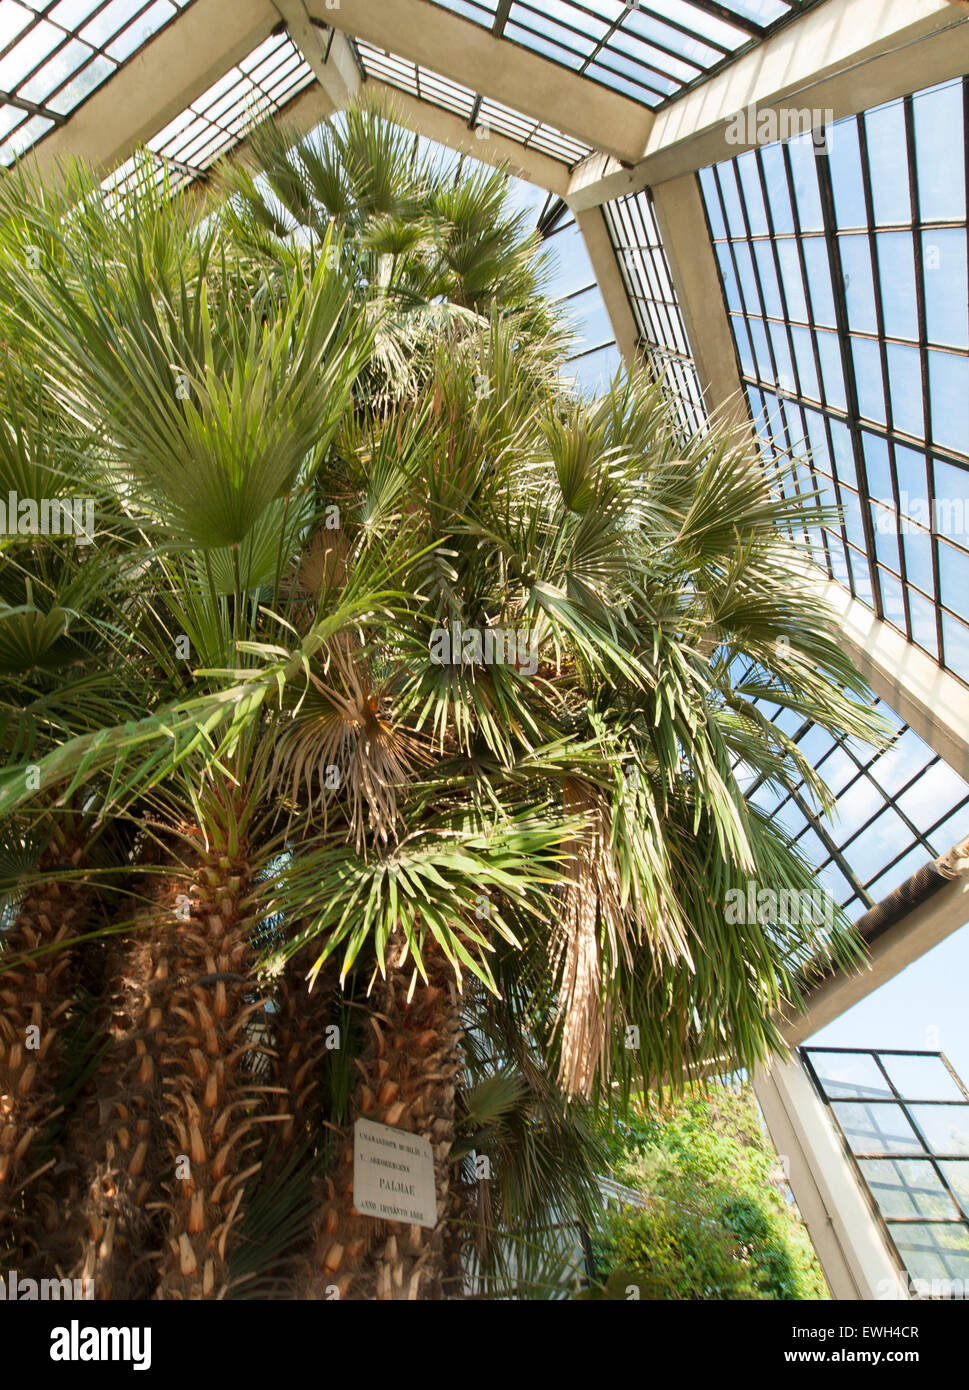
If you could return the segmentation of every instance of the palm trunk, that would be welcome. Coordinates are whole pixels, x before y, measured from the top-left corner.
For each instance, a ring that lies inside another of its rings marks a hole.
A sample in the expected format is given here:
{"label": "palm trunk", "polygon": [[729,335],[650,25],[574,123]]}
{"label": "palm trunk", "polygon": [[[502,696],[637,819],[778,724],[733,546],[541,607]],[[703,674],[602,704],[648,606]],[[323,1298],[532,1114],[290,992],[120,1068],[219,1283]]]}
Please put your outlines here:
{"label": "palm trunk", "polygon": [[[170,1219],[167,1243],[162,1255],[158,1297],[176,1299],[224,1298],[230,1284],[228,1256],[246,1180],[259,1166],[242,1169],[240,1158],[250,1146],[265,1096],[247,1067],[248,1054],[263,1045],[251,1037],[253,1015],[264,1011],[264,1000],[249,1001],[252,925],[242,905],[250,883],[246,860],[217,854],[203,859],[193,881],[190,919],[176,926],[180,949],[179,965],[168,983],[167,1016],[174,1029],[162,1057],[165,1119],[170,1133],[165,1146]],[[171,919],[176,920],[176,902],[170,902]]]}
{"label": "palm trunk", "polygon": [[443,1229],[449,1208],[450,1152],[454,1140],[455,1100],[462,1031],[451,966],[433,947],[424,954],[429,984],[418,984],[409,998],[411,971],[400,968],[400,950],[388,965],[387,978],[375,988],[370,1022],[372,1035],[358,1066],[362,1076],[354,1095],[354,1117],[360,1116],[422,1136],[431,1141],[434,1157],[438,1223],[434,1229],[383,1221],[359,1215],[353,1205],[353,1130],[348,1128],[339,1132],[334,1173],[326,1181],[326,1194],[317,1223],[312,1258],[300,1296],[319,1299],[335,1297],[357,1300],[412,1300],[444,1297],[446,1269]]}
{"label": "palm trunk", "polygon": [[113,955],[110,979],[110,1042],[90,1095],[69,1131],[69,1154],[80,1166],[80,1178],[76,1186],[76,1211],[81,1233],[74,1246],[81,1251],[71,1276],[93,1280],[96,1299],[144,1299],[154,1291],[157,1261],[156,1211],[161,1197],[163,1143],[158,1121],[161,1104],[161,1075],[158,1059],[171,1046],[172,1020],[166,1019],[165,1004],[177,952],[174,924],[166,919],[155,921],[149,914],[133,939],[123,941]]}
{"label": "palm trunk", "polygon": [[326,1055],[326,1027],[334,1021],[338,977],[332,962],[324,967],[312,991],[308,989],[305,976],[317,953],[311,945],[305,948],[289,961],[281,977],[272,1024],[273,1050],[271,1073],[276,1092],[275,1109],[279,1133],[269,1138],[276,1143],[275,1157],[278,1162],[291,1150],[294,1143],[318,1137],[324,1116],[325,1089],[322,1078],[323,1062]]}
{"label": "palm trunk", "polygon": [[[30,1176],[29,1151],[37,1135],[53,1113],[61,1032],[73,999],[69,951],[54,948],[78,935],[91,904],[88,886],[71,880],[52,878],[29,889],[11,931],[7,934],[3,960],[13,964],[0,975],[0,1231],[20,1225],[16,1208],[16,1192]],[[49,870],[60,853],[50,850],[41,865]],[[81,848],[63,856],[75,867],[81,860]],[[3,1235],[4,1243],[16,1245],[20,1238],[16,1233]]]}

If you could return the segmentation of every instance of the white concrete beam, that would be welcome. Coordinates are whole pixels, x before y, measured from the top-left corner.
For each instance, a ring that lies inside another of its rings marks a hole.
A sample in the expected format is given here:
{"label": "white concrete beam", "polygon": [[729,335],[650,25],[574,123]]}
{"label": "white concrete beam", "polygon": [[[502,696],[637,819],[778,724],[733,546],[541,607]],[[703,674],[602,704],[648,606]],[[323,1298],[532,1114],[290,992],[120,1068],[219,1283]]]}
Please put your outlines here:
{"label": "white concrete beam", "polygon": [[339,8],[329,9],[324,0],[305,0],[308,13],[314,19],[386,49],[488,97],[545,122],[630,164],[641,158],[655,117],[646,107],[505,40],[499,39],[483,28],[424,0],[340,0]]}
{"label": "white concrete beam", "polygon": [[631,370],[642,363],[638,351],[639,333],[613,246],[610,239],[603,212],[600,208],[592,208],[576,214],[576,218],[610,321],[620,354],[626,367]]}
{"label": "white concrete beam", "polygon": [[312,70],[320,86],[331,104],[330,114],[343,110],[359,95],[363,81],[346,36],[336,32],[331,37],[310,19],[304,0],[272,0],[273,6],[285,23],[288,34]]}
{"label": "white concrete beam", "polygon": [[[345,83],[337,62],[327,63],[325,32],[310,20],[302,0],[272,0],[274,7],[285,22],[288,34],[313,72],[329,106],[328,115],[345,108],[351,97],[350,87]],[[345,38],[341,35],[340,39],[346,44]]]}
{"label": "white concrete beam", "polygon": [[736,114],[747,109],[806,112],[811,126],[852,114],[969,71],[969,19],[944,0],[827,0],[658,113],[635,169],[626,170],[591,159],[574,171],[569,203],[583,208],[671,179],[735,155],[756,141],[756,130],[734,142]]}
{"label": "white concrete beam", "polygon": [[945,884],[920,905],[910,910],[896,923],[888,927],[870,943],[868,963],[860,970],[833,975],[817,986],[811,995],[804,1012],[788,1014],[780,1028],[787,1043],[794,1046],[813,1036],[969,922],[969,876],[963,876]]}
{"label": "white concrete beam", "polygon": [[830,581],[824,584],[823,597],[839,614],[841,644],[855,662],[874,692],[962,777],[969,782],[969,692],[931,658],[853,597],[838,583]]}
{"label": "white concrete beam", "polygon": [[30,164],[42,175],[48,175],[59,160],[77,156],[104,173],[126,160],[137,146],[154,136],[188,105],[270,35],[281,18],[270,0],[198,0],[149,42],[144,50],[125,63],[64,125],[47,136],[29,157]]}
{"label": "white concrete beam", "polygon": [[507,165],[511,174],[562,196],[568,186],[569,170],[563,163],[492,131],[485,139],[482,133],[472,130],[460,116],[418,99],[386,83],[370,78],[365,85],[366,90],[385,98],[391,115],[408,129],[475,159],[498,166]]}
{"label": "white concrete beam", "polygon": [[689,174],[654,186],[651,191],[656,218],[708,412],[718,411],[722,419],[734,425],[749,424],[749,413],[742,389],[733,337],[721,287],[719,268],[708,232],[703,203],[695,175]]}
{"label": "white concrete beam", "polygon": [[287,31],[321,84],[325,85],[324,81],[326,57],[326,32],[311,21],[302,0],[272,0],[273,6],[285,22]]}
{"label": "white concrete beam", "polygon": [[[344,110],[363,91],[364,81],[352,52],[348,38],[343,33],[335,32],[329,46],[325,62],[321,71],[320,81],[332,99],[337,110]],[[310,28],[317,36],[318,44],[320,31],[313,23]]]}
{"label": "white concrete beam", "polygon": [[837,1301],[907,1298],[895,1261],[822,1102],[798,1059],[785,1063],[774,1057],[768,1067],[758,1067],[752,1076],[753,1088],[831,1292]]}

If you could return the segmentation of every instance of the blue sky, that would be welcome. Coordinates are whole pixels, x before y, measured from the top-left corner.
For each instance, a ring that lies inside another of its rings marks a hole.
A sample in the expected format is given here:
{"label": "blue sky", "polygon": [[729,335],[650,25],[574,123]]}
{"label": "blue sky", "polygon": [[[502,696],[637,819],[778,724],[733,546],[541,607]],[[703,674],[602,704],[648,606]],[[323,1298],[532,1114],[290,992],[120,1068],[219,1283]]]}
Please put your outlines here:
{"label": "blue sky", "polygon": [[944,1052],[965,1083],[969,1084],[969,1009],[967,1005],[967,983],[969,979],[969,925],[960,929],[810,1039],[808,1045],[917,1049]]}

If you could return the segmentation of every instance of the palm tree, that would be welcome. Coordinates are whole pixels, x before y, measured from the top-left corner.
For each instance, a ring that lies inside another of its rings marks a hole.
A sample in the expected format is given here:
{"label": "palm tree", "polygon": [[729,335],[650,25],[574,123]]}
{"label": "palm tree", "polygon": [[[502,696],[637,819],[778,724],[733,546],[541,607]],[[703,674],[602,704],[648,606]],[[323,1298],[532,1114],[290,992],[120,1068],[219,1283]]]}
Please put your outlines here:
{"label": "palm tree", "polygon": [[558,368],[569,338],[563,323],[540,292],[549,268],[525,214],[508,209],[506,174],[462,159],[443,162],[393,121],[391,110],[378,100],[354,107],[304,138],[270,121],[251,135],[247,162],[230,165],[219,183],[226,233],[261,259],[267,275],[308,246],[321,247],[335,232],[340,249],[331,250],[353,278],[355,295],[375,324],[375,348],[356,393],[375,401],[413,395],[433,363],[434,347],[442,330],[465,331],[496,311],[519,326],[522,349],[528,348],[552,372]]}
{"label": "palm tree", "polygon": [[[434,174],[382,113],[361,112],[290,153],[281,137],[261,136],[268,188],[297,221],[285,220],[251,177],[235,181],[230,211],[196,226],[181,201],[136,194],[119,220],[79,174],[71,216],[24,183],[0,187],[0,211],[49,250],[36,271],[0,255],[13,351],[43,362],[44,397],[97,441],[95,472],[135,535],[120,572],[137,571],[116,683],[125,717],[104,709],[95,728],[67,728],[35,757],[45,797],[94,796],[101,821],[138,827],[143,838],[123,877],[133,893],[149,840],[160,848],[145,930],[131,937],[128,997],[108,1088],[136,1075],[135,1114],[113,1112],[97,1131],[100,1179],[83,1266],[106,1280],[118,1230],[131,1253],[151,1238],[132,1216],[149,1195],[162,1227],[151,1284],[162,1297],[214,1298],[230,1291],[268,1225],[308,1234],[294,1289],[303,1296],[393,1299],[457,1296],[470,1259],[489,1290],[539,1282],[563,1240],[557,1218],[589,1207],[597,1147],[582,1125],[587,1103],[756,1061],[782,1046],[774,1015],[825,964],[857,961],[860,950],[844,921],[730,924],[725,895],[749,882],[806,892],[813,870],[741,793],[742,770],[783,785],[803,776],[822,805],[831,800],[795,744],[756,710],[761,694],[828,728],[876,736],[864,689],[807,586],[793,530],[817,518],[816,499],[785,498],[749,440],[718,428],[684,440],[659,389],[640,376],[618,379],[602,400],[588,404],[555,383],[560,329],[541,295],[536,243],[500,217],[493,176]],[[433,1229],[376,1222],[353,1207],[353,1122],[361,1115],[426,1137],[432,1145],[439,1220]],[[302,1085],[322,1063],[317,1029],[332,1014],[331,969],[350,1007],[323,1085]],[[0,814],[37,814],[23,759],[0,772]],[[148,1174],[143,1127],[156,1104],[164,1117],[164,1159]],[[319,1007],[291,1007],[294,963],[326,997]],[[331,1142],[312,1145],[310,1096],[324,1096]],[[307,1201],[305,1180],[322,1168],[318,1201]],[[492,1159],[490,1186],[478,1182],[477,1157]]]}
{"label": "palm tree", "polygon": [[[24,785],[36,788],[34,813],[4,825],[1,875],[12,891],[4,945],[17,964],[4,979],[0,1047],[0,1237],[22,1251],[22,1184],[52,1168],[54,1158],[41,1156],[41,1138],[56,1104],[54,1081],[59,1054],[69,1034],[80,973],[58,947],[77,938],[106,911],[107,874],[126,851],[124,828],[98,826],[96,797],[53,798],[37,778],[37,759],[63,741],[123,718],[126,704],[111,670],[124,644],[116,619],[133,577],[125,573],[130,547],[122,517],[88,461],[93,437],[76,421],[53,412],[44,387],[42,359],[24,342],[11,349],[17,301],[5,298],[0,387],[5,406],[0,424],[0,483],[5,521],[0,574],[0,740],[6,760],[19,763]],[[32,246],[26,227],[8,223],[4,229],[21,261]],[[94,509],[109,540],[96,545],[84,530]],[[48,1229],[59,1222],[48,1195]]]}
{"label": "palm tree", "polygon": [[[246,266],[213,257],[214,240],[178,210],[150,197],[119,225],[106,201],[81,179],[68,200],[48,206],[23,182],[8,190],[8,227],[23,221],[47,254],[35,267],[12,255],[7,265],[16,338],[30,354],[43,352],[45,386],[58,408],[96,443],[100,483],[141,536],[138,564],[127,568],[148,577],[116,617],[128,646],[121,671],[101,670],[102,682],[135,672],[126,689],[135,707],[151,711],[186,687],[184,656],[219,669],[238,662],[236,641],[264,634],[257,619],[259,591],[313,519],[314,505],[306,491],[343,413],[370,339],[337,272],[297,268],[280,295],[246,275]],[[262,1005],[245,997],[252,926],[238,906],[249,888],[249,830],[258,806],[247,806],[247,783],[260,758],[259,741],[248,737],[224,761],[188,763],[157,793],[150,763],[140,767],[142,797],[151,795],[183,842],[193,830],[199,838],[159,882],[152,919],[156,951],[141,952],[141,981],[109,1082],[82,1270],[89,1276],[111,1261],[117,1222],[140,1207],[146,1158],[153,1097],[164,1096],[169,1162],[160,1164],[170,1213],[169,1257],[161,1266],[161,1287],[174,1295],[208,1295],[224,1288],[226,1238],[241,1197],[238,1161],[259,1109],[247,1077],[238,1075],[252,1046],[244,1035],[246,1021]],[[100,816],[124,797],[102,763],[93,785]],[[16,974],[7,1029],[14,1039],[25,1008],[22,977]],[[18,925],[29,947],[42,946],[29,922],[26,904]],[[89,750],[123,713],[95,722]],[[11,1133],[18,1159],[29,1114]],[[37,785],[58,787],[39,757]],[[133,1073],[145,1094],[123,1102]],[[71,743],[52,739],[55,764]],[[9,1094],[15,1099],[28,1087],[14,1075]],[[11,1041],[11,1061],[19,1062],[22,1049]]]}

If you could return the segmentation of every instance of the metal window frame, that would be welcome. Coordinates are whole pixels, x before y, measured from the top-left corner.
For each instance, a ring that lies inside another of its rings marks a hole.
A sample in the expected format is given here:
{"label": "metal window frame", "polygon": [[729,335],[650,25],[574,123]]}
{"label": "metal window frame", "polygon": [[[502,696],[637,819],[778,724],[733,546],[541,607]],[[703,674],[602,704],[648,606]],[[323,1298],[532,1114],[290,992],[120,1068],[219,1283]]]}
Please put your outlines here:
{"label": "metal window frame", "polygon": [[678,422],[687,434],[702,433],[709,421],[670,265],[664,248],[650,189],[645,189],[602,205],[602,215],[639,336],[639,344],[654,380],[665,382],[676,409]]}
{"label": "metal window frame", "polygon": [[[962,1153],[949,1154],[937,1152],[926,1137],[922,1126],[910,1110],[911,1106],[969,1104],[969,1092],[944,1053],[918,1049],[872,1049],[825,1046],[819,1044],[798,1048],[802,1063],[831,1120],[845,1153],[864,1191],[874,1216],[902,1270],[918,1280],[921,1276],[913,1275],[894,1239],[893,1227],[934,1225],[961,1228],[969,1237],[969,1216],[940,1165],[949,1162],[969,1162],[969,1155]],[[957,1214],[951,1217],[885,1217],[861,1165],[864,1162],[893,1160],[928,1162]],[[861,1153],[853,1150],[834,1106],[839,1101],[867,1106],[889,1105],[898,1107],[922,1146],[923,1152],[891,1154],[883,1152]],[[889,1094],[882,1097],[831,1096],[812,1059],[813,1054],[863,1055],[872,1058],[884,1078]],[[908,1099],[899,1092],[881,1058],[923,1056],[941,1061],[960,1093],[961,1100]],[[964,1288],[963,1294],[953,1296],[962,1300],[969,1299],[969,1277],[952,1275]],[[946,1253],[940,1250],[934,1252],[947,1268]]]}
{"label": "metal window frame", "polygon": [[[591,147],[584,142],[549,125],[481,94],[426,67],[369,41],[352,38],[350,45],[364,80],[378,80],[432,106],[460,116],[472,130],[483,124],[525,148],[540,152],[572,169],[592,153]],[[412,85],[404,85],[398,69],[412,71]]]}
{"label": "metal window frame", "polygon": [[[864,225],[851,229],[838,226],[828,150],[814,148],[822,230],[804,229],[797,200],[790,140],[776,146],[783,160],[793,231],[776,232],[762,149],[756,148],[698,175],[711,241],[725,256],[740,299],[740,310],[729,308],[724,266],[718,261],[722,292],[740,360],[740,378],[750,404],[753,391],[764,409],[775,400],[781,403],[782,455],[806,452],[791,436],[785,414],[789,406],[797,412],[807,442],[806,410],[822,420],[830,470],[817,458],[808,460],[814,477],[828,481],[844,517],[836,529],[828,523],[820,531],[826,569],[856,597],[967,686],[969,676],[949,664],[948,622],[969,641],[969,610],[961,612],[943,600],[941,560],[949,548],[961,557],[969,552],[936,529],[935,466],[940,463],[969,473],[969,444],[964,454],[933,440],[929,351],[969,359],[968,349],[931,342],[928,335],[923,252],[924,236],[952,229],[964,231],[967,223],[950,217],[926,220],[921,216],[914,111],[918,91],[898,100],[904,118],[910,214],[905,223],[877,223],[866,111],[845,119],[857,130],[865,213]],[[887,334],[877,237],[896,230],[906,233],[912,243],[917,338]],[[919,352],[923,429],[920,437],[902,431],[894,421],[888,351],[896,345]],[[845,236],[862,236],[866,242],[875,310],[875,331],[850,329],[841,245]],[[794,320],[778,252],[779,239],[795,245],[819,398],[805,394],[793,336]],[[884,447],[894,509],[897,566],[881,558],[873,519],[888,508],[869,491],[866,442],[870,437]],[[923,461],[929,527],[902,519],[898,448],[908,450]],[[857,340],[877,345],[885,422],[862,415],[853,343]],[[820,239],[824,244],[835,315],[834,330],[818,323],[805,256],[806,243]],[[834,331],[846,406],[831,401],[822,370],[818,333]],[[933,593],[928,593],[910,574],[905,534],[925,534],[929,546]],[[768,232],[752,233],[749,197],[740,174],[741,158],[753,160],[768,221]],[[757,247],[769,242],[782,315],[769,314]],[[852,484],[839,475],[832,434],[834,422],[848,431],[855,477]],[[784,333],[794,379],[794,391],[781,387],[772,331]],[[730,228],[724,184],[727,168],[735,182],[744,234]],[[967,189],[969,185],[969,76],[961,79]],[[914,607],[916,601],[934,613],[934,646],[919,632]],[[762,324],[772,379],[767,381],[753,341],[754,321]],[[847,523],[853,497],[865,545],[864,556],[849,539]],[[736,248],[747,247],[756,301],[751,305]],[[897,589],[901,595],[901,614],[888,606],[888,594]],[[860,590],[855,566],[863,559],[866,585]],[[777,446],[777,424],[768,422],[768,443]],[[714,235],[712,212],[716,212],[726,235]],[[838,542],[839,574],[831,546]],[[743,368],[744,349],[753,371]]]}
{"label": "metal window frame", "polygon": [[[899,725],[887,749],[871,749],[865,758],[858,758],[846,737],[826,729],[822,731],[831,741],[831,747],[810,761],[823,778],[825,762],[840,751],[849,761],[854,770],[835,795],[838,800],[864,780],[871,784],[875,809],[846,838],[838,838],[803,796],[803,781],[786,789],[767,813],[773,818],[789,803],[794,804],[807,823],[791,839],[795,845],[810,830],[815,832],[829,856],[815,867],[821,874],[832,862],[854,891],[838,905],[843,908],[856,897],[867,908],[874,906],[876,900],[870,889],[917,848],[922,848],[928,861],[938,857],[930,839],[942,825],[963,811],[969,813],[969,786],[963,798],[952,805],[947,805],[941,814],[927,826],[919,826],[898,802],[938,765],[949,766],[941,756],[925,745],[926,758],[916,770],[897,790],[889,791],[879,778],[877,768],[878,761],[907,735],[919,736],[899,719]],[[880,864],[876,872],[861,877],[850,864],[851,849],[889,807],[901,819],[911,838],[892,858]],[[808,719],[789,737],[797,745],[817,726]],[[764,774],[753,780],[744,793],[747,800],[768,783],[769,778]],[[736,685],[741,686],[757,670],[751,662],[740,675]],[[785,706],[781,706],[768,718],[774,724],[785,712]],[[875,699],[874,708],[885,702]],[[769,695],[762,700],[771,703]]]}
{"label": "metal window frame", "polygon": [[[122,59],[113,58],[107,50],[140,22],[158,0],[143,0],[139,8],[100,44],[81,37],[81,31],[88,28],[114,1],[103,0],[78,23],[69,28],[51,16],[60,0],[48,0],[40,9],[31,10],[31,21],[17,32],[0,52],[0,62],[8,56],[43,23],[52,24],[63,33],[63,38],[20,77],[13,89],[0,91],[0,110],[8,106],[23,111],[27,119],[40,118],[51,122],[47,129],[12,156],[11,160],[21,157],[53,129],[65,126],[90,98],[124,66],[140,53],[161,33],[178,21],[195,0],[168,0],[176,11]],[[92,50],[91,55],[69,73],[38,103],[18,95],[49,62],[76,40]],[[111,64],[111,68],[88,92],[65,113],[54,111],[48,104],[98,60]],[[0,138],[0,151],[26,122],[21,120]]]}
{"label": "metal window frame", "polygon": [[[580,0],[563,0],[568,7],[606,27],[599,40],[560,17],[550,21],[566,35],[570,30],[592,48],[587,55],[570,49],[553,35],[519,17],[534,14],[539,22],[551,20],[540,8],[540,0],[499,0],[490,25],[483,19],[471,19],[443,0],[431,0],[438,7],[467,22],[489,29],[494,36],[534,54],[538,53],[561,66],[616,93],[637,87],[656,93],[657,101],[631,97],[657,113],[719,72],[819,4],[823,0],[783,0],[789,9],[768,24],[762,24],[713,0],[687,0],[693,8],[747,36],[735,48],[664,13],[659,0],[633,0],[616,19],[608,19]],[[644,76],[638,79],[610,65],[611,45],[617,34],[633,39],[697,71],[695,77],[686,81],[660,67],[637,60],[617,48],[615,54],[642,69]],[[689,58],[658,38],[645,38],[626,26],[629,15],[638,11],[690,41],[700,43],[720,56],[706,67],[698,58]],[[542,46],[538,48],[525,43],[506,32],[510,26],[534,35]],[[651,72],[674,86],[670,93],[651,87],[645,75]],[[548,55],[555,48],[582,60],[577,66]],[[612,85],[593,69],[593,65],[615,74],[622,86]],[[491,14],[482,6],[484,16]]]}

